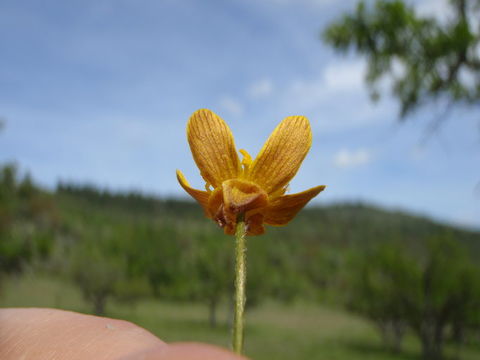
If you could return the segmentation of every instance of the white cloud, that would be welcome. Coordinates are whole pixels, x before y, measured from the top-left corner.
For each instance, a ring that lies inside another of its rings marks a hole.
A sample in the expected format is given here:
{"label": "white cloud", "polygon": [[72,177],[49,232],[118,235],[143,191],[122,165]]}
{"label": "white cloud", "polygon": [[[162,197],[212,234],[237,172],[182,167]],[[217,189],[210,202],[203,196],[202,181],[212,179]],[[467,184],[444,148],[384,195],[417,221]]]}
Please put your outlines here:
{"label": "white cloud", "polygon": [[323,73],[325,85],[329,91],[349,91],[347,92],[363,90],[363,85],[366,68],[366,63],[362,60],[356,60],[358,61],[341,62],[337,62],[327,65]]}
{"label": "white cloud", "polygon": [[224,96],[220,101],[219,106],[234,116],[240,116],[243,114],[244,110],[242,105],[239,101],[234,98],[230,96]]}
{"label": "white cloud", "polygon": [[374,103],[369,99],[368,92],[363,79],[366,69],[366,62],[362,60],[346,60],[329,63],[315,76],[293,79],[284,91],[279,92],[279,114],[304,114],[310,118],[315,131],[328,132],[338,132],[367,126],[389,120],[396,115],[391,111],[394,105],[389,97],[385,97],[380,103]]}
{"label": "white cloud", "polygon": [[446,20],[450,16],[452,11],[450,6],[447,0],[424,0],[416,3],[416,10],[419,15],[424,16],[430,16],[435,17],[441,20]]}
{"label": "white cloud", "polygon": [[253,83],[252,83],[248,90],[248,92],[249,96],[255,99],[263,98],[268,96],[272,94],[273,90],[273,86],[272,82],[268,79],[262,79]]}
{"label": "white cloud", "polygon": [[343,168],[349,168],[361,166],[367,164],[371,159],[371,153],[369,150],[365,149],[352,150],[346,149],[342,149],[336,153],[333,160],[336,167]]}
{"label": "white cloud", "polygon": [[347,95],[356,97],[364,95],[366,91],[363,86],[363,81],[366,63],[362,60],[337,62],[327,65],[318,77],[309,78],[308,80],[298,79],[293,82],[290,88],[289,98],[296,100],[295,102],[308,106],[317,105],[323,102],[329,102],[334,99],[338,99],[339,93],[344,96]]}

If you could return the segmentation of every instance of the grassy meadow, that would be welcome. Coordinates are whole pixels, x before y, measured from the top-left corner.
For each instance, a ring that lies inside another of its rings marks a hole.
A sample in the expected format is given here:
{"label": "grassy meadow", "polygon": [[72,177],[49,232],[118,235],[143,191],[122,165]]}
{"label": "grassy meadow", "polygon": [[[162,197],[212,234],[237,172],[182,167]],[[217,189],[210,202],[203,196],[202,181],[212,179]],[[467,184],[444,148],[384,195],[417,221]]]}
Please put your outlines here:
{"label": "grassy meadow", "polygon": [[[407,336],[402,353],[395,354],[384,349],[378,334],[370,323],[339,308],[309,303],[298,302],[289,306],[269,301],[247,313],[246,346],[246,354],[254,360],[278,359],[341,360],[353,359],[374,360],[419,359],[420,346],[413,336]],[[207,307],[195,303],[183,302],[163,302],[153,299],[144,299],[132,305],[128,305],[112,301],[107,308],[107,316],[131,321],[147,329],[167,342],[186,341],[204,342],[229,348],[230,332],[228,324],[228,305],[223,303],[219,316],[219,325],[215,328],[209,327]],[[79,291],[69,283],[56,280],[50,276],[43,276],[28,272],[19,277],[11,277],[4,282],[0,303],[0,307],[52,307],[86,313],[90,313],[90,307],[83,299]],[[475,360],[480,358],[480,347],[468,346],[461,349],[461,359]],[[456,346],[448,346],[447,357],[453,359],[459,355]]]}

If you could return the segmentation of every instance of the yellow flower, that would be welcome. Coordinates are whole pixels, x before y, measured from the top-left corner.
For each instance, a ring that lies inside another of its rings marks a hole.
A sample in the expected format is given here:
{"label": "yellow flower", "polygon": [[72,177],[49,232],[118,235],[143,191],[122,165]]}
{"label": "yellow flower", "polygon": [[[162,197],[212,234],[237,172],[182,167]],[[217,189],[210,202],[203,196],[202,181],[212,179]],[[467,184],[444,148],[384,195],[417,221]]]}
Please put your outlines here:
{"label": "yellow flower", "polygon": [[207,216],[217,222],[224,230],[226,234],[234,235],[238,216],[243,213],[248,235],[258,235],[264,233],[264,224],[276,226],[286,225],[311,199],[324,190],[325,186],[318,186],[300,193],[285,195],[289,182],[297,172],[311,145],[312,135],[308,119],[302,116],[293,116],[285,118],[272,133],[255,160],[244,150],[240,150],[244,160],[239,160],[235,146],[233,136],[228,126],[218,115],[207,109],[199,109],[190,117],[187,127],[187,136],[193,157],[206,183],[205,187],[206,191],[198,190],[191,187],[181,172],[177,169],[177,178],[182,188],[201,204]]}

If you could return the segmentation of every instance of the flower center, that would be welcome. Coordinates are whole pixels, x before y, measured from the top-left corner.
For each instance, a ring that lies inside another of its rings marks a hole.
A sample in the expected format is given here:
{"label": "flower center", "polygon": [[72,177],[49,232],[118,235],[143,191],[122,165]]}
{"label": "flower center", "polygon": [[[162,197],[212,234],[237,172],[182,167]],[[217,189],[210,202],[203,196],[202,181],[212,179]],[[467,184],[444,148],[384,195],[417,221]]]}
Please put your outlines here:
{"label": "flower center", "polygon": [[233,233],[237,222],[237,217],[241,214],[252,213],[257,212],[268,205],[268,195],[263,189],[253,182],[239,179],[231,179],[223,182],[222,185],[213,192],[208,205],[208,209],[212,217],[221,227],[225,227],[226,233]]}

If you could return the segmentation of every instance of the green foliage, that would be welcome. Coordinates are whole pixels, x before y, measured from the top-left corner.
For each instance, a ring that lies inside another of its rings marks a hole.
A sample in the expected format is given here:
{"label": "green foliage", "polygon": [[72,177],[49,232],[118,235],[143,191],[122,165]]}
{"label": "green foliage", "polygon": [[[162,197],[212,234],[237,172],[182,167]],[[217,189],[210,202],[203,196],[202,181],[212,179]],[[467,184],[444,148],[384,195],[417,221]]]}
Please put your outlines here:
{"label": "green foliage", "polygon": [[27,173],[21,180],[15,165],[9,164],[0,168],[0,273],[19,273],[27,263],[46,259],[52,250],[57,221],[55,208],[50,195],[43,192],[35,185]]}
{"label": "green foliage", "polygon": [[460,244],[456,241],[444,236],[431,238],[422,245],[409,249],[403,244],[397,243],[374,247],[366,252],[353,254],[350,266],[350,291],[349,304],[350,308],[371,319],[381,331],[385,344],[398,351],[406,325],[416,334],[423,347],[423,358],[427,360],[442,358],[443,349],[448,329],[454,329],[457,335],[464,335],[469,327],[475,326],[473,319],[478,319],[480,300],[480,268],[474,264]]}
{"label": "green foliage", "polygon": [[446,99],[449,104],[478,104],[480,97],[480,58],[477,49],[480,39],[480,29],[476,28],[474,19],[480,17],[480,0],[450,0],[451,10],[449,20],[445,22],[429,17],[422,17],[416,14],[413,7],[400,0],[377,0],[373,6],[368,6],[366,1],[360,1],[354,13],[345,15],[327,27],[323,34],[324,40],[338,51],[345,52],[351,49],[367,58],[368,62],[368,72],[366,80],[370,87],[372,98],[376,99],[380,95],[377,86],[382,77],[388,76],[392,82],[392,91],[401,103],[401,117],[405,116],[429,100]]}
{"label": "green foliage", "polygon": [[371,319],[380,331],[385,347],[395,352],[401,351],[402,340],[404,333],[406,313],[403,304],[403,290],[409,286],[410,273],[414,268],[411,260],[407,257],[403,248],[397,244],[389,244],[385,243],[368,250],[364,253],[353,253],[349,263],[349,268],[347,273],[349,277],[347,307]]}
{"label": "green foliage", "polygon": [[114,295],[116,300],[122,303],[128,304],[131,306],[135,306],[137,302],[143,299],[150,297],[152,293],[150,284],[148,280],[145,276],[141,276],[137,277],[121,278],[115,284]]}
{"label": "green foliage", "polygon": [[92,312],[97,315],[104,315],[107,299],[113,295],[119,286],[118,284],[124,276],[124,267],[121,260],[110,255],[103,253],[100,247],[91,243],[82,244],[73,249],[70,262],[70,271],[73,280],[81,290],[85,298],[92,306]]}
{"label": "green foliage", "polygon": [[193,283],[193,298],[201,301],[207,304],[209,309],[209,323],[211,327],[217,327],[217,308],[222,301],[232,295],[233,267],[233,242],[224,241],[224,237],[217,232],[206,232],[202,234],[194,234],[195,238],[192,250],[189,256],[191,263],[191,268],[189,269],[190,277],[189,281]]}
{"label": "green foliage", "polygon": [[[139,194],[118,194],[92,187],[62,184],[53,195],[39,189],[29,177],[25,176],[20,179],[15,171],[10,168],[3,172],[0,192],[2,219],[8,226],[2,227],[0,249],[3,273],[20,271],[26,267],[36,271],[47,272],[75,285],[82,294],[92,312],[103,313],[107,308],[109,315],[117,302],[125,303],[134,311],[134,305],[149,296],[178,304],[196,302],[208,309],[209,324],[213,327],[219,323],[218,309],[232,300],[233,288],[233,237],[225,236],[212,222],[205,219],[199,206],[191,202],[172,199],[160,199]],[[290,225],[280,229],[271,227],[264,236],[247,238],[248,257],[247,306],[250,315],[263,303],[272,300],[293,306],[308,301],[327,303],[336,308],[345,301],[346,295],[361,291],[361,296],[347,297],[349,309],[367,315],[381,329],[389,346],[398,350],[403,335],[413,332],[409,318],[421,318],[422,309],[418,304],[427,304],[427,297],[419,286],[430,255],[427,239],[433,234],[450,237],[467,249],[472,258],[478,259],[480,252],[480,237],[478,233],[454,228],[401,212],[393,212],[358,203],[304,209]],[[429,296],[439,302],[430,311],[441,309],[445,301],[452,302],[451,294],[456,294],[455,302],[469,298],[468,291],[477,292],[471,285],[480,278],[476,271],[452,272],[441,281],[435,279],[434,284],[452,284],[443,291],[436,290]],[[473,306],[462,303],[452,313],[447,334],[448,339],[467,341],[478,327],[479,314]],[[433,269],[452,266],[443,259]],[[366,253],[368,260],[360,270],[362,255]],[[368,287],[354,287],[366,279]],[[462,255],[458,255],[458,263],[462,263]]]}

